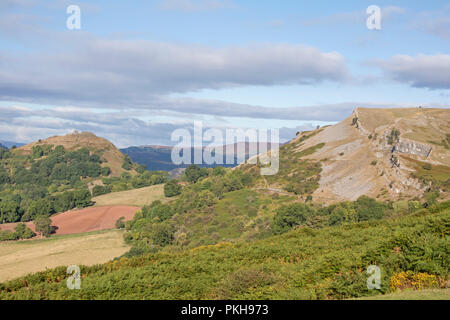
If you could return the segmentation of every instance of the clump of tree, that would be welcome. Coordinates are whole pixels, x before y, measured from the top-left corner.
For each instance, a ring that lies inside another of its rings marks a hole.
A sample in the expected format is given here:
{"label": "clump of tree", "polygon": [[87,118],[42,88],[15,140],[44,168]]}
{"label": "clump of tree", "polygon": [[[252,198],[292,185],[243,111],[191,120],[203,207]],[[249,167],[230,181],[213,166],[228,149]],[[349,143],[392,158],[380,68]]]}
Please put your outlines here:
{"label": "clump of tree", "polygon": [[15,234],[16,234],[18,239],[29,239],[35,236],[36,234],[29,228],[23,223],[20,223],[16,225],[15,230]]}
{"label": "clump of tree", "polygon": [[130,158],[129,155],[125,155],[124,160],[122,166],[123,169],[127,170],[131,170],[133,166],[133,163]]}
{"label": "clump of tree", "polygon": [[101,195],[110,193],[112,190],[112,186],[108,185],[104,186],[105,185],[97,185],[93,187],[92,192],[92,196],[94,197],[99,196]]}
{"label": "clump of tree", "polygon": [[164,185],[164,195],[167,197],[173,197],[178,195],[181,194],[182,187],[181,186],[176,179],[173,179],[169,181]]}
{"label": "clump of tree", "polygon": [[53,231],[53,227],[51,225],[51,220],[48,216],[42,215],[40,215],[36,217],[34,221],[35,227],[36,232],[40,233],[40,235],[44,237],[48,237]]}
{"label": "clump of tree", "polygon": [[272,230],[274,234],[281,234],[286,232],[290,230],[296,226],[303,224],[307,221],[308,216],[312,215],[314,213],[314,209],[310,206],[305,204],[299,203],[294,203],[294,204],[283,206],[277,210],[277,213],[274,218],[272,224]]}
{"label": "clump of tree", "polygon": [[382,219],[392,207],[385,203],[376,201],[376,200],[366,196],[362,196],[353,202],[348,201],[342,202],[325,207],[316,207],[311,204],[296,203],[280,207],[277,211],[272,223],[272,230],[274,234],[279,234],[284,233],[297,226],[303,225],[318,228],[316,227],[334,226],[346,223],[354,223]]}
{"label": "clump of tree", "polygon": [[29,228],[23,223],[20,223],[15,226],[14,231],[14,232],[8,230],[2,231],[0,231],[0,241],[10,241],[22,239],[29,239],[35,236],[36,234]]}
{"label": "clump of tree", "polygon": [[201,179],[208,176],[208,170],[205,168],[201,168],[194,164],[190,164],[186,169],[184,175],[186,177],[187,181],[191,183],[195,183]]}

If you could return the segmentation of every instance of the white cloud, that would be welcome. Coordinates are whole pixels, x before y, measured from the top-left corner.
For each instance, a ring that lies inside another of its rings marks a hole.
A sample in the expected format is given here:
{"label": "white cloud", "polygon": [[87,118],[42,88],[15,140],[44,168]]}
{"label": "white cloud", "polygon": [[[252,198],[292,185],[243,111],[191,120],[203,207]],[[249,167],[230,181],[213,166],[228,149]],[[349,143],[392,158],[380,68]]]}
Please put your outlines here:
{"label": "white cloud", "polygon": [[407,83],[414,87],[434,89],[450,89],[450,55],[446,54],[427,55],[423,54],[419,54],[415,56],[401,55],[394,56],[390,59],[376,62],[374,64],[378,65],[390,77],[397,81]]}
{"label": "white cloud", "polygon": [[[244,47],[215,48],[203,46],[153,42],[149,41],[130,41],[83,38],[76,34],[74,38],[67,38],[67,51],[24,55],[17,55],[4,51],[0,51],[0,100],[19,101],[32,101],[38,103],[102,106],[120,105],[125,107],[151,105],[163,95],[190,92],[205,89],[217,89],[242,86],[267,86],[289,84],[308,84],[326,81],[345,82],[349,76],[344,56],[336,52],[323,52],[316,48],[307,46],[278,43],[253,45]],[[45,65],[45,73],[41,67]]]}

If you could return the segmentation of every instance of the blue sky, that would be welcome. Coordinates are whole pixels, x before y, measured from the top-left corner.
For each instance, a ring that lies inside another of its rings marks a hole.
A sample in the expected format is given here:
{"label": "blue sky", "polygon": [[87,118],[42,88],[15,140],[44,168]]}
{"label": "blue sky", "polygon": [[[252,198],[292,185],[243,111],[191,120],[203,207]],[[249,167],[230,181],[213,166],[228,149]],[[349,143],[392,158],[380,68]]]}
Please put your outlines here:
{"label": "blue sky", "polygon": [[[150,144],[170,144],[170,133],[177,128],[192,126],[192,120],[204,120],[206,127],[239,127],[280,128],[283,140],[289,139],[298,130],[339,121],[349,116],[354,107],[450,107],[450,4],[446,1],[254,1],[212,0],[86,1],[2,0],[0,7],[0,139],[26,142],[76,130],[87,130],[109,139],[119,146]],[[374,4],[381,8],[381,30],[369,30],[366,26],[366,8]],[[77,4],[81,10],[81,30],[68,30],[66,7]]]}

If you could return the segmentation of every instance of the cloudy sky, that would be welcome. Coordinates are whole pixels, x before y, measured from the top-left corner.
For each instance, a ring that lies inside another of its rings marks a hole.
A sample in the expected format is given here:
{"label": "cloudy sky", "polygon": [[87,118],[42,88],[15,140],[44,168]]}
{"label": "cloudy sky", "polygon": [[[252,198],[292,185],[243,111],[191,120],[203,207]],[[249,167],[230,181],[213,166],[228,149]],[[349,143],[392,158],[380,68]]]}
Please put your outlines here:
{"label": "cloudy sky", "polygon": [[[191,128],[194,120],[204,120],[204,127],[225,128],[279,128],[282,140],[289,139],[299,130],[336,122],[348,117],[354,107],[450,107],[450,4],[446,1],[342,1],[180,0],[130,1],[0,0],[0,140],[27,142],[76,130],[93,132],[109,139],[120,147],[149,144],[171,144],[170,135],[176,128]],[[381,30],[369,30],[366,25],[368,6],[374,4],[381,8]],[[81,30],[68,30],[66,22],[70,15],[66,11],[69,5],[78,5],[81,10]]]}

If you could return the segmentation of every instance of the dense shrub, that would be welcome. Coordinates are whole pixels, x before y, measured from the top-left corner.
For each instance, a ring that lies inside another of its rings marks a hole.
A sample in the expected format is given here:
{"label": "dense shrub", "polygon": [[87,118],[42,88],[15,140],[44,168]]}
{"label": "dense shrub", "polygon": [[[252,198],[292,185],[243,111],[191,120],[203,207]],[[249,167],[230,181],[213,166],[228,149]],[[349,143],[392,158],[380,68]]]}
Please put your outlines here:
{"label": "dense shrub", "polygon": [[92,196],[95,197],[101,195],[110,193],[112,191],[112,187],[109,185],[104,186],[102,185],[95,185],[92,191]]}
{"label": "dense shrub", "polygon": [[127,155],[125,155],[124,160],[122,166],[123,169],[127,170],[131,170],[133,165],[133,164],[129,156]]}
{"label": "dense shrub", "polygon": [[125,217],[121,217],[118,219],[117,220],[115,224],[115,228],[117,229],[121,229],[125,228],[125,223],[124,221]]}
{"label": "dense shrub", "polygon": [[273,220],[272,229],[274,234],[281,234],[286,232],[290,230],[294,227],[305,223],[308,217],[314,213],[314,209],[308,205],[300,203],[294,203],[294,204],[283,206],[279,209]]}
{"label": "dense shrub", "polygon": [[173,179],[169,181],[164,185],[164,195],[167,197],[173,197],[178,195],[182,193],[181,192],[182,187],[179,185],[177,180],[175,179]]}
{"label": "dense shrub", "polygon": [[40,233],[41,235],[46,237],[50,235],[53,231],[53,229],[51,225],[51,220],[48,216],[40,215],[41,216],[37,216],[34,221],[35,227],[36,232]]}
{"label": "dense shrub", "polygon": [[16,225],[15,229],[15,233],[18,239],[29,239],[35,236],[36,234],[29,228],[23,223],[20,223]]}
{"label": "dense shrub", "polygon": [[190,164],[186,169],[184,174],[188,182],[195,183],[200,179],[204,177],[208,176],[208,170],[205,168],[201,168],[198,166],[194,164]]}

